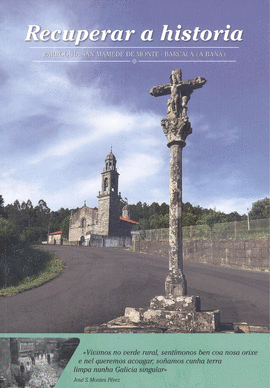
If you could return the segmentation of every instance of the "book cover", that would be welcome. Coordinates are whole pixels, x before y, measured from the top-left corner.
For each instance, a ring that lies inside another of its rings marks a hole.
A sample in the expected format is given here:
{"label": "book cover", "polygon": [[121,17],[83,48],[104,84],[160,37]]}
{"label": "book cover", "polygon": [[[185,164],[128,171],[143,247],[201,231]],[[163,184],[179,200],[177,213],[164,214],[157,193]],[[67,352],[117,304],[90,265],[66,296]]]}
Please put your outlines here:
{"label": "book cover", "polygon": [[[125,203],[169,203],[170,142],[163,119],[173,119],[178,107],[190,123],[183,150],[183,202],[224,213],[248,214],[254,202],[269,197],[268,165],[269,131],[269,47],[268,42],[269,4],[266,0],[178,1],[152,0],[143,2],[132,0],[106,1],[91,0],[2,2],[0,42],[2,58],[0,67],[1,81],[1,207],[16,203],[21,208],[38,204],[41,213],[63,209],[99,208],[105,185],[106,155],[116,155],[120,192]],[[112,254],[98,275],[93,276],[91,269],[98,267],[98,259],[105,261],[102,253],[96,253],[91,266],[80,257],[67,258],[66,266],[76,269],[76,278],[65,269],[65,291],[53,281],[35,289],[12,296],[1,296],[0,386],[11,387],[11,349],[16,340],[21,338],[21,357],[31,356],[23,353],[23,346],[37,346],[45,340],[53,344],[75,338],[80,341],[77,347],[57,382],[56,387],[139,387],[267,387],[269,367],[269,335],[265,333],[236,334],[229,332],[205,334],[83,334],[84,327],[108,321],[119,316],[124,307],[144,307],[151,298],[162,293],[166,274],[158,262],[156,271],[143,266],[128,262],[117,267],[117,253]],[[220,309],[223,322],[246,323],[258,327],[268,327],[267,272],[234,269],[235,273],[225,270],[208,283],[204,264],[199,264],[199,275],[190,269],[187,278],[189,292],[201,296],[204,309]],[[203,80],[207,81],[181,95],[181,103],[175,99],[173,84],[189,85]],[[34,388],[48,387],[49,380],[34,382],[30,379],[25,385]],[[267,247],[247,247],[260,260]],[[254,295],[245,298],[246,286],[254,284]],[[62,237],[47,230],[52,242]],[[177,78],[176,69],[181,69],[182,79]],[[59,355],[51,344],[56,360]],[[229,249],[233,235],[224,249]],[[244,274],[254,272],[254,279]],[[248,259],[256,261],[251,252]]]}

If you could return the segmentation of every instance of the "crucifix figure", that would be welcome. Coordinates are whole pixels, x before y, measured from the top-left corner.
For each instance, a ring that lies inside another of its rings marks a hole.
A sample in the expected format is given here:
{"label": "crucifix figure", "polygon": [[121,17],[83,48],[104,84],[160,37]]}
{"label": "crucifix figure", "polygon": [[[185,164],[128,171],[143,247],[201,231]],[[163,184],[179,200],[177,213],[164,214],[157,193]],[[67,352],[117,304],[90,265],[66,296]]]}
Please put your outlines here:
{"label": "crucifix figure", "polygon": [[168,146],[170,149],[170,179],[169,234],[169,272],[166,278],[165,285],[165,293],[167,297],[185,296],[187,292],[187,283],[183,272],[182,223],[182,148],[186,145],[185,141],[187,136],[193,132],[187,114],[187,104],[194,90],[202,87],[206,83],[206,79],[199,77],[188,80],[182,81],[182,71],[178,69],[172,71],[170,78],[170,84],[165,84],[160,86],[156,86],[151,89],[150,94],[156,97],[170,94],[171,96],[167,104],[167,119],[162,119],[161,124],[168,141]]}

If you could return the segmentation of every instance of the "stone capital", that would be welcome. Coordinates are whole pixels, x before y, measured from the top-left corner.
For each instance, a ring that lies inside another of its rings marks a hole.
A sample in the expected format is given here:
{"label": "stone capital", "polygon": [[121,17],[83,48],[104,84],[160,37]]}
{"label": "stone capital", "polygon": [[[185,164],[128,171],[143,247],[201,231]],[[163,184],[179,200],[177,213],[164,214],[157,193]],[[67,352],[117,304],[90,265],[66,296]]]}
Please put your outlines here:
{"label": "stone capital", "polygon": [[183,118],[179,117],[180,118],[176,118],[170,119],[171,118],[161,120],[161,124],[164,133],[167,138],[168,142],[169,149],[171,145],[175,144],[179,144],[182,148],[186,145],[185,141],[188,135],[192,133],[192,130],[190,122],[188,121],[188,117]]}

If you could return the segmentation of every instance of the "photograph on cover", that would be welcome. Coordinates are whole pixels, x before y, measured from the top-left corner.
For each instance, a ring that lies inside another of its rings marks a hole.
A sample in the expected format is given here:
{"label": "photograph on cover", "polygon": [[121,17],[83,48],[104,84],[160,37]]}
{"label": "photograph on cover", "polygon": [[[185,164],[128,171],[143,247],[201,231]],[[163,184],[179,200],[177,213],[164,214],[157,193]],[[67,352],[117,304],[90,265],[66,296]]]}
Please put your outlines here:
{"label": "photograph on cover", "polygon": [[3,2],[1,6],[1,101],[1,148],[0,237],[1,241],[0,306],[0,333],[42,333],[153,332],[210,333],[223,331],[238,332],[267,332],[269,323],[267,248],[269,218],[268,155],[268,4],[265,0],[233,1],[180,2],[150,1],[143,3],[132,1],[34,1]]}
{"label": "photograph on cover", "polygon": [[59,378],[67,365],[80,342],[78,338],[0,338],[0,387],[9,387],[50,388],[55,386]]}
{"label": "photograph on cover", "polygon": [[[268,46],[269,5],[266,0],[147,1],[121,0],[4,1],[0,5],[0,40],[2,57],[0,68],[2,120],[1,124],[0,251],[0,372],[0,387],[28,386],[39,388],[55,385],[60,388],[98,386],[139,387],[164,387],[263,388],[268,385],[269,346],[269,274],[268,269],[269,201],[268,159],[269,151],[269,69]],[[53,337],[63,337],[62,347],[75,337],[81,341],[68,365],[61,356]],[[35,366],[26,347],[43,347],[50,358],[35,357]],[[11,350],[15,342],[18,350],[16,362],[12,362]]]}

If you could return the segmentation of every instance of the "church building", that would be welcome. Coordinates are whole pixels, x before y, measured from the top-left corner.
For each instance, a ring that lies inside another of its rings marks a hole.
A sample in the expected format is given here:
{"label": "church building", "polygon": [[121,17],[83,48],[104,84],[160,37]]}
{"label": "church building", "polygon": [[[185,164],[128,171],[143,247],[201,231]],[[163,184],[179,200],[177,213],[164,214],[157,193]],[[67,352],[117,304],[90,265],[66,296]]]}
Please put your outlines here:
{"label": "church building", "polygon": [[86,204],[75,213],[71,215],[69,226],[69,242],[78,242],[83,245],[91,245],[91,239],[93,236],[124,237],[130,237],[132,226],[137,222],[130,220],[131,214],[130,209],[127,204],[123,207],[121,216],[121,193],[118,192],[118,188],[119,174],[116,167],[117,160],[111,150],[105,160],[105,166],[101,174],[101,190],[98,196],[98,209],[86,206]]}

